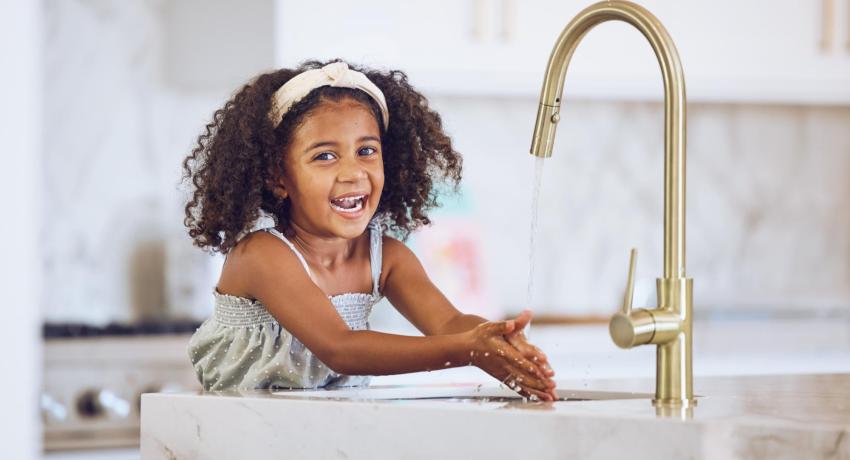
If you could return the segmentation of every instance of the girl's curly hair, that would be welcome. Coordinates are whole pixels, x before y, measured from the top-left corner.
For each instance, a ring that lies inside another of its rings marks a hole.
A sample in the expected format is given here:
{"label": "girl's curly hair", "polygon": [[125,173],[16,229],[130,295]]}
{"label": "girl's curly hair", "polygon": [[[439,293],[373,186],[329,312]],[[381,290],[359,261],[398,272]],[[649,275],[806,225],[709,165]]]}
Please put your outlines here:
{"label": "girl's curly hair", "polygon": [[306,61],[295,69],[282,69],[260,75],[242,87],[221,109],[217,110],[197,140],[197,145],[183,162],[183,182],[190,180],[194,190],[186,205],[184,222],[195,245],[211,252],[229,253],[244,232],[249,231],[264,211],[278,226],[289,227],[289,201],[278,198],[271,188],[284,169],[284,152],[295,130],[308,114],[322,102],[352,98],[371,108],[381,130],[385,183],[377,213],[391,232],[403,239],[420,226],[430,224],[427,211],[436,206],[435,180],[446,180],[456,188],[461,180],[462,157],[454,150],[450,139],[443,129],[440,115],[429,108],[427,99],[409,84],[405,73],[397,70],[382,72],[353,65],[348,66],[365,74],[384,93],[390,118],[389,127],[385,132],[378,106],[365,92],[349,88],[323,87],[315,89],[291,108],[276,127],[269,118],[273,93],[294,76],[306,70],[320,68],[329,63],[342,61],[337,59],[326,62]]}

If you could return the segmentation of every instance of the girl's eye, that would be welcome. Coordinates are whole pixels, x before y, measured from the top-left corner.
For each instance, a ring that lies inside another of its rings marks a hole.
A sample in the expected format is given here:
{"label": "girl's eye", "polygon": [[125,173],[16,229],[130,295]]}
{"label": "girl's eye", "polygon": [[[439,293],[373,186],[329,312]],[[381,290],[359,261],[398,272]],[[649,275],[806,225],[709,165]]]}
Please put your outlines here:
{"label": "girl's eye", "polygon": [[365,156],[374,155],[378,150],[372,147],[364,147],[358,152],[362,155]]}
{"label": "girl's eye", "polygon": [[333,154],[329,152],[322,152],[313,159],[316,160],[324,161],[333,159]]}

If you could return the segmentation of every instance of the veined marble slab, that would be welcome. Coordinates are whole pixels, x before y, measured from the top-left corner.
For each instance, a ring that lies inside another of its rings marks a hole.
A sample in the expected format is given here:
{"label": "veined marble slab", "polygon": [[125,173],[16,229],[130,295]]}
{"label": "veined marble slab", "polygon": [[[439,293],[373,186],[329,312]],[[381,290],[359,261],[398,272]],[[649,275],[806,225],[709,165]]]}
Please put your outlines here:
{"label": "veined marble slab", "polygon": [[[424,400],[362,399],[348,391],[336,394],[346,398],[294,397],[271,392],[148,394],[142,397],[141,455],[143,459],[240,459],[265,458],[354,459],[444,459],[503,458],[662,459],[685,458],[727,459],[787,458],[804,459],[850,458],[850,374],[831,374],[700,378],[694,382],[699,398],[697,406],[686,410],[659,410],[651,405],[649,398],[538,403],[508,402],[456,402],[452,400]],[[655,383],[650,380],[598,380],[589,385],[592,392],[652,392]],[[558,388],[566,391],[577,382],[561,381]],[[574,393],[590,394],[588,388]]]}

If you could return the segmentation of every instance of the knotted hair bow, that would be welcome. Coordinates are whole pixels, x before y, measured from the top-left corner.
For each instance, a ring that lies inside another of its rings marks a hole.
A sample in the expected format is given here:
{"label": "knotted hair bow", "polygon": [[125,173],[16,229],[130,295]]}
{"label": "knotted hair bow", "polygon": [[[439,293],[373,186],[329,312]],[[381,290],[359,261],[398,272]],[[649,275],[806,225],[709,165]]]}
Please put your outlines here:
{"label": "knotted hair bow", "polygon": [[377,102],[380,108],[385,129],[388,127],[389,119],[385,98],[381,90],[362,73],[351,69],[343,62],[335,62],[318,69],[313,69],[302,72],[289,80],[272,95],[272,107],[268,116],[275,126],[280,122],[287,111],[296,103],[302,99],[314,89],[325,86],[342,87],[357,89],[365,92]]}

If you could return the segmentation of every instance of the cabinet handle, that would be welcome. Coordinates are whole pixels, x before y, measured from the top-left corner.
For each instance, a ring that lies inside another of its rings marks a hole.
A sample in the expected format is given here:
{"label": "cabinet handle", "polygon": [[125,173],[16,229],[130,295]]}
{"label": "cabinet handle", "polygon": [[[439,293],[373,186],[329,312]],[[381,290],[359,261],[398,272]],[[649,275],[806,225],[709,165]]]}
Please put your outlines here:
{"label": "cabinet handle", "polygon": [[502,0],[502,27],[501,34],[503,43],[512,41],[515,36],[516,30],[516,4],[515,0]]}
{"label": "cabinet handle", "polygon": [[822,0],[821,19],[821,31],[820,48],[823,53],[829,51],[832,46],[833,30],[834,0]]}
{"label": "cabinet handle", "polygon": [[472,0],[473,6],[473,14],[472,37],[473,41],[478,42],[484,41],[487,32],[488,10],[488,6],[487,4],[489,0]]}
{"label": "cabinet handle", "polygon": [[845,31],[846,33],[846,47],[848,52],[850,52],[850,3],[849,1],[846,7],[846,14],[847,22]]}

